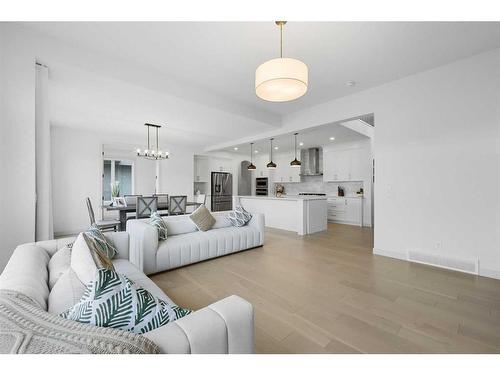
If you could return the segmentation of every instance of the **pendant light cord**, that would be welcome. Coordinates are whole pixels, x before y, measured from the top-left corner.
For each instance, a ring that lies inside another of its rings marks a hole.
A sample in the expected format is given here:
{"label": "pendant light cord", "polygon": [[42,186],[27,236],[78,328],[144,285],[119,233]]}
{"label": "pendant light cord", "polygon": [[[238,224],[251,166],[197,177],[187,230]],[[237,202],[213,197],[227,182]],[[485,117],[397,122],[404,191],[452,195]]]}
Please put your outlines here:
{"label": "pendant light cord", "polygon": [[280,24],[280,58],[283,58],[283,24]]}

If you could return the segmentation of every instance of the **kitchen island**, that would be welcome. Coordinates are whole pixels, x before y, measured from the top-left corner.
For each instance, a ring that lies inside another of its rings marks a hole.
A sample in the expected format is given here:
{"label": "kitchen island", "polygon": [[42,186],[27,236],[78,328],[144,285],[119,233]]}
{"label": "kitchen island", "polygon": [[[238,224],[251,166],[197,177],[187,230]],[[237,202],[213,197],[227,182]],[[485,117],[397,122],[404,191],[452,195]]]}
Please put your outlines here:
{"label": "kitchen island", "polygon": [[240,205],[249,212],[262,213],[265,215],[265,226],[275,228],[296,232],[300,235],[310,234],[327,230],[327,200],[325,196],[310,196],[286,195],[282,197],[266,196],[233,196],[233,206]]}

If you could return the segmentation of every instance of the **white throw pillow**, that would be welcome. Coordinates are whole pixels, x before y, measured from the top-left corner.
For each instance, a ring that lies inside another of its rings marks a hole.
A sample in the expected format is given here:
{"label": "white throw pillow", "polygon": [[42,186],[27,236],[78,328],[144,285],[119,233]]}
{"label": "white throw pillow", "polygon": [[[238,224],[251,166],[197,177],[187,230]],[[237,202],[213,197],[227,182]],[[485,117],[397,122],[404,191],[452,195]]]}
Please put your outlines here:
{"label": "white throw pillow", "polygon": [[70,268],[71,256],[71,251],[68,246],[64,246],[64,247],[58,250],[51,258],[48,265],[49,275],[49,286],[51,290],[61,276],[63,274]]}
{"label": "white throw pillow", "polygon": [[80,233],[72,246],[71,257],[71,267],[74,271],[82,283],[86,285],[93,281],[96,272],[98,268],[113,268],[111,261],[105,255],[94,248],[90,248],[87,241],[87,235],[84,233]]}
{"label": "white throw pillow", "polygon": [[48,300],[48,312],[54,314],[59,314],[66,311],[77,303],[83,295],[85,291],[85,286],[79,279],[73,269],[68,268],[59,278],[51,290]]}

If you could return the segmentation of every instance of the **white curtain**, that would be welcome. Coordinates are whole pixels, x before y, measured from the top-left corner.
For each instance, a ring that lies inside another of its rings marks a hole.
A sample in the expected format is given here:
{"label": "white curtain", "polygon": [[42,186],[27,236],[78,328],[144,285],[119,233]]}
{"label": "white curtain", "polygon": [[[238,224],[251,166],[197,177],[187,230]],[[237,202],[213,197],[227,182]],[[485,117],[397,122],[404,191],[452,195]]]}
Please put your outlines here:
{"label": "white curtain", "polygon": [[48,98],[48,67],[36,63],[35,123],[36,145],[35,153],[36,157],[36,230],[35,235],[36,241],[53,239],[52,193],[51,188],[51,152],[49,111]]}

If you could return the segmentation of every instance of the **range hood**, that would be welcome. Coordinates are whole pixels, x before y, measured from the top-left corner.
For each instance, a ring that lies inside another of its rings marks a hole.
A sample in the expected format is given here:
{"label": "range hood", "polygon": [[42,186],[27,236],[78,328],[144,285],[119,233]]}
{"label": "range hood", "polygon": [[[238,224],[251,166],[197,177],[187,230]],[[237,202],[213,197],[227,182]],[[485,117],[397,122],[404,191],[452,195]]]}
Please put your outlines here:
{"label": "range hood", "polygon": [[323,175],[323,155],[322,148],[316,147],[315,148],[301,149],[300,155],[301,167],[301,176],[319,176]]}

